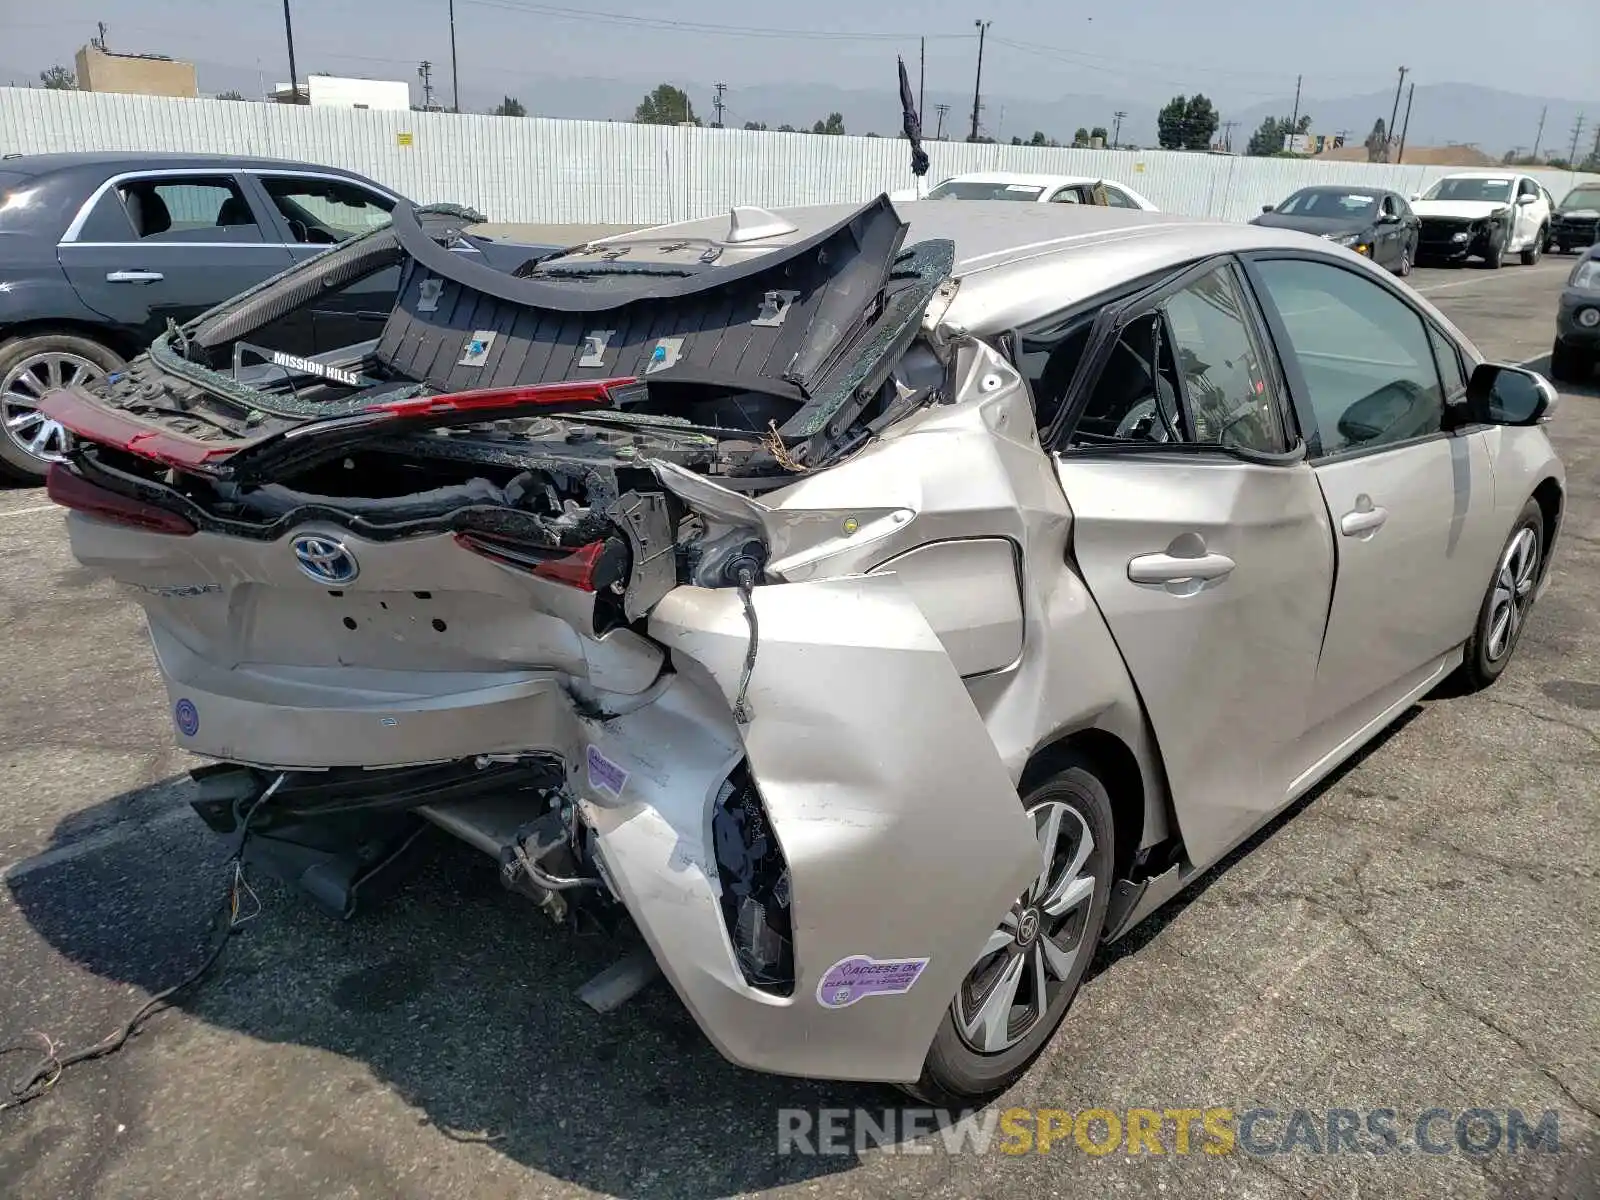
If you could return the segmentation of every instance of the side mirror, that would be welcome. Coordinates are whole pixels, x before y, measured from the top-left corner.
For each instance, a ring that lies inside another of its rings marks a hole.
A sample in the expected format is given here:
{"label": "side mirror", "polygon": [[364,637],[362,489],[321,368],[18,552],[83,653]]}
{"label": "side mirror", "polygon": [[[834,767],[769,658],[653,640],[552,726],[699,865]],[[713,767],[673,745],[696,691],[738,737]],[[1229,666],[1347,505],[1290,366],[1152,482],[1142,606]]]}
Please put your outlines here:
{"label": "side mirror", "polygon": [[1262,213],[1270,213],[1275,210],[1275,206],[1271,204],[1262,205]]}
{"label": "side mirror", "polygon": [[1536,203],[1539,198],[1535,195],[1531,194],[1522,194],[1517,197],[1516,203],[1519,205],[1530,205]]}
{"label": "side mirror", "polygon": [[1400,218],[1398,214],[1391,212],[1382,212],[1378,219],[1378,224],[1393,224],[1400,223]]}
{"label": "side mirror", "polygon": [[1529,426],[1549,421],[1555,413],[1559,397],[1553,385],[1540,374],[1520,367],[1482,362],[1475,368],[1469,380],[1464,405],[1466,422],[1513,426]]}
{"label": "side mirror", "polygon": [[1421,200],[1422,196],[1420,192],[1416,193],[1412,193],[1409,198],[1413,203]]}

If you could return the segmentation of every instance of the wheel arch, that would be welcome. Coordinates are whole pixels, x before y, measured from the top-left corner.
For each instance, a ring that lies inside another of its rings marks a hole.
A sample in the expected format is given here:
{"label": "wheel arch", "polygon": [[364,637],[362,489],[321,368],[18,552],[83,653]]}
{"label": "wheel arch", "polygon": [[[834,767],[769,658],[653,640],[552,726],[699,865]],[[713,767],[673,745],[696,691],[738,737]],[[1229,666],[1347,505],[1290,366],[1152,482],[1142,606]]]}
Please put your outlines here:
{"label": "wheel arch", "polygon": [[9,323],[0,327],[0,344],[18,338],[43,336],[57,334],[80,337],[105,347],[125,360],[131,360],[146,349],[134,336],[112,326],[71,318],[40,318],[32,320]]}
{"label": "wheel arch", "polygon": [[1539,504],[1543,520],[1543,535],[1540,549],[1542,562],[1540,569],[1541,578],[1548,573],[1553,550],[1563,513],[1564,503],[1564,491],[1560,481],[1554,476],[1547,476],[1533,489],[1532,498]]}
{"label": "wheel arch", "polygon": [[[1125,879],[1131,874],[1147,829],[1152,825],[1150,784],[1159,784],[1158,795],[1165,796],[1164,781],[1148,779],[1133,748],[1122,738],[1106,729],[1090,726],[1057,733],[1035,749],[1027,761],[1017,787],[1022,793],[1060,771],[1076,758],[1087,758],[1094,766],[1110,797],[1116,840],[1114,878]],[[1156,823],[1164,817],[1168,830],[1177,828],[1170,815],[1157,808]]]}

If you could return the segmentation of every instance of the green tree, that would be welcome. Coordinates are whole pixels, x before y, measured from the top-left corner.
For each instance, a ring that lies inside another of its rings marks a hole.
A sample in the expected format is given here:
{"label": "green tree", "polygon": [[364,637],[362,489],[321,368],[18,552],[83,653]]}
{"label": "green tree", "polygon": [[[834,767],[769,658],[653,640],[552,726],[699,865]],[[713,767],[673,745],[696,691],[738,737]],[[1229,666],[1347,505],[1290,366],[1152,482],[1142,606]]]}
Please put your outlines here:
{"label": "green tree", "polygon": [[814,123],[812,130],[813,134],[837,136],[846,133],[842,113],[834,112],[829,114],[826,120],[820,120]]}
{"label": "green tree", "polygon": [[40,73],[40,79],[45,89],[58,90],[76,90],[78,85],[75,75],[72,70],[58,64],[50,67]]}
{"label": "green tree", "polygon": [[1285,149],[1285,139],[1292,134],[1303,134],[1309,131],[1313,119],[1308,115],[1304,115],[1297,122],[1288,117],[1266,118],[1249,140],[1246,153],[1252,156],[1282,156],[1303,157]]}
{"label": "green tree", "polygon": [[1078,127],[1073,136],[1072,146],[1077,147],[1085,147],[1088,145],[1089,133],[1087,127]]}
{"label": "green tree", "polygon": [[491,115],[511,117],[527,117],[526,107],[517,98],[507,95],[497,107],[493,110]]}
{"label": "green tree", "polygon": [[766,123],[762,123],[753,121],[746,121],[743,126],[743,129],[749,131],[767,131],[768,127]]}
{"label": "green tree", "polygon": [[880,135],[872,131],[868,131],[864,136],[871,138],[878,138]]}
{"label": "green tree", "polygon": [[1109,134],[1106,128],[1097,126],[1090,131],[1090,140],[1097,138],[1104,142],[1109,140]]}
{"label": "green tree", "polygon": [[1367,154],[1368,162],[1375,163],[1386,162],[1388,157],[1388,141],[1385,121],[1380,117],[1376,121],[1364,144]]}
{"label": "green tree", "polygon": [[1196,93],[1193,97],[1176,96],[1161,109],[1157,117],[1159,146],[1166,149],[1204,150],[1209,148],[1213,137],[1220,124],[1220,118],[1212,102],[1202,94]]}
{"label": "green tree", "polygon": [[685,91],[667,83],[662,83],[645,96],[636,108],[634,119],[636,123],[662,125],[677,125],[687,123],[699,126],[701,122],[695,115],[688,95]]}
{"label": "green tree", "polygon": [[228,101],[245,101],[246,97],[241,93],[235,90],[229,90],[217,94],[216,99]]}
{"label": "green tree", "polygon": [[789,124],[780,124],[777,132],[792,133],[799,132],[795,127]]}
{"label": "green tree", "polygon": [[1045,134],[1041,131],[1035,130],[1027,144],[1031,146],[1042,147],[1049,144],[1049,140]]}
{"label": "green tree", "polygon": [[1157,120],[1159,145],[1165,149],[1179,149],[1183,147],[1188,111],[1188,97],[1181,95],[1173,97],[1159,112]]}

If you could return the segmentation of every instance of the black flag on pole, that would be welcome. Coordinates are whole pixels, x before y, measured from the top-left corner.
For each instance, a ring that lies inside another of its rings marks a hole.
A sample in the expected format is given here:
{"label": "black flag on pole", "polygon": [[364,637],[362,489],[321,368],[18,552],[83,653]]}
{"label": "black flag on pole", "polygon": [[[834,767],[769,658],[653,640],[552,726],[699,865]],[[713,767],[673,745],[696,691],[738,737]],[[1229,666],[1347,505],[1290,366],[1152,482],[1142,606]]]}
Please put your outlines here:
{"label": "black flag on pole", "polygon": [[923,148],[920,117],[917,111],[914,96],[904,61],[898,58],[900,93],[903,111],[903,131],[911,146],[912,154],[912,173],[919,177],[924,176],[930,168],[930,158]]}

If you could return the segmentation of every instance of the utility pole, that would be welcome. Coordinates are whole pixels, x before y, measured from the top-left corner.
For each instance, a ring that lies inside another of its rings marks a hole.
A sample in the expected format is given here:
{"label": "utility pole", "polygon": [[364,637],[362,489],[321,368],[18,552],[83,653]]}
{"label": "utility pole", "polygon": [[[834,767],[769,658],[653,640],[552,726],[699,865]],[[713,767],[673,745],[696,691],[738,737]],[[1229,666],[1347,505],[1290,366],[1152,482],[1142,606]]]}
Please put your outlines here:
{"label": "utility pole", "polygon": [[1580,112],[1574,125],[1571,149],[1568,156],[1568,161],[1571,168],[1576,170],[1577,149],[1585,121],[1585,114]]}
{"label": "utility pole", "polygon": [[283,0],[283,4],[288,56],[291,79],[291,103],[298,103],[298,88],[292,29],[292,21],[290,9],[290,0]]}
{"label": "utility pole", "polygon": [[969,141],[978,142],[982,66],[984,42],[986,31],[992,22],[979,19],[974,22],[979,34],[978,52],[973,107],[971,117],[971,129]]}
{"label": "utility pole", "polygon": [[1531,156],[1533,159],[1537,160],[1540,148],[1540,144],[1548,110],[1547,106],[1541,109],[1541,115]]}
{"label": "utility pole", "polygon": [[1399,80],[1392,109],[1391,119],[1386,129],[1388,139],[1392,142],[1395,138],[1394,131],[1395,124],[1398,117],[1399,101],[1405,78],[1410,69],[1402,65],[1399,69]]}
{"label": "utility pole", "polygon": [[[1594,147],[1592,152],[1592,156],[1598,164],[1600,161],[1600,127],[1597,127],[1596,131]],[[1578,165],[1574,163],[1575,169]]]}
{"label": "utility pole", "polygon": [[725,82],[714,83],[715,93],[713,104],[715,114],[714,127],[723,128],[723,119],[724,103],[722,97],[728,86]]}
{"label": "utility pole", "polygon": [[421,82],[423,97],[423,111],[432,111],[431,62],[425,60],[419,64],[418,72]]}
{"label": "utility pole", "polygon": [[449,17],[453,96],[453,108],[456,113],[460,112],[459,78],[457,64],[456,39],[454,13],[454,0],[449,0]]}
{"label": "utility pole", "polygon": [[108,51],[107,38],[107,28],[104,22],[97,22],[98,32],[98,37],[91,43],[103,52]]}
{"label": "utility pole", "polygon": [[1402,124],[1398,147],[1395,161],[1397,165],[1402,161],[1414,95],[1415,85],[1413,81],[1408,91],[1405,114]]}
{"label": "utility pole", "polygon": [[1291,119],[1290,133],[1291,137],[1299,133],[1298,120],[1301,94],[1302,76],[1297,75],[1297,81],[1293,115]]}
{"label": "utility pole", "polygon": [[1231,130],[1239,124],[1237,121],[1232,120],[1222,123],[1223,141],[1223,145],[1224,149],[1231,153]]}
{"label": "utility pole", "polygon": [[925,85],[926,52],[925,37],[919,39],[920,45],[919,85],[918,98],[918,116],[920,122],[926,114],[924,105],[925,97],[924,93]]}
{"label": "utility pole", "polygon": [[951,106],[947,103],[936,103],[937,119],[935,141],[943,141],[942,132],[944,120],[949,111]]}
{"label": "utility pole", "polygon": [[1120,127],[1127,114],[1125,110],[1119,110],[1114,113],[1114,127],[1112,143],[1112,148],[1115,149],[1119,145],[1120,139]]}

